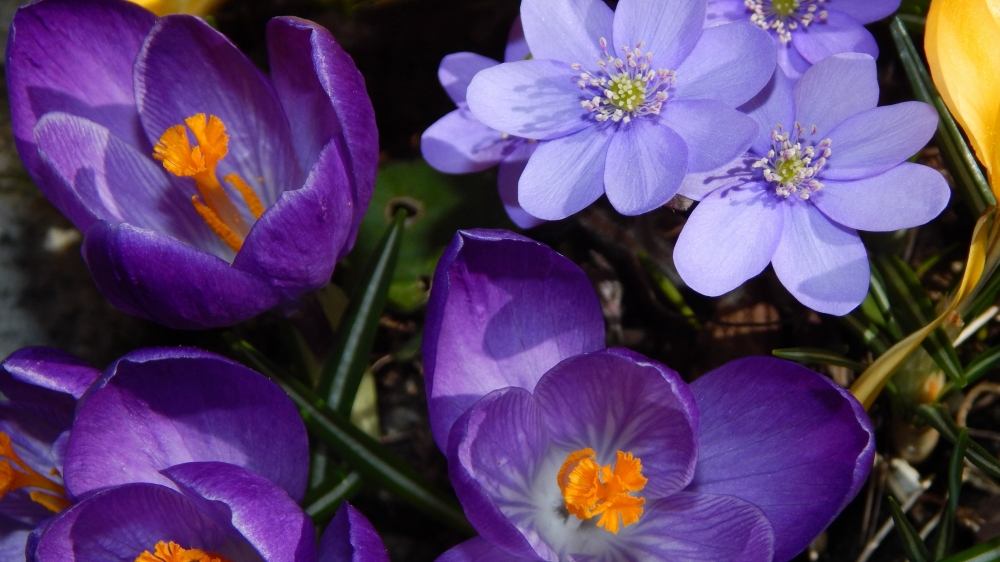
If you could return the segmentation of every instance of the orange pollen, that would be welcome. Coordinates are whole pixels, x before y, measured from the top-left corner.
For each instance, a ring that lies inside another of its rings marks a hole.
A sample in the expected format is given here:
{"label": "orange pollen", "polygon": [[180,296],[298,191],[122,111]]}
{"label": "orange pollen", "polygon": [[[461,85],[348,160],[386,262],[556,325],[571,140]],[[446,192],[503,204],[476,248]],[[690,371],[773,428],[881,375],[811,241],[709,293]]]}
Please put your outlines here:
{"label": "orange pollen", "polygon": [[217,554],[205,552],[198,549],[186,549],[173,542],[166,543],[160,540],[154,547],[155,553],[145,551],[136,558],[134,562],[230,562],[228,559]]}
{"label": "orange pollen", "polygon": [[[192,195],[192,203],[196,211],[208,225],[233,251],[238,252],[251,229],[221,184],[216,173],[217,164],[227,155],[229,137],[226,133],[224,124],[217,116],[200,113],[185,119],[185,124],[179,124],[167,129],[154,147],[153,158],[161,162],[167,171],[177,176],[193,178],[199,195]],[[227,175],[224,179],[239,192],[253,217],[257,220],[263,214],[264,208],[256,192],[236,173]],[[193,148],[189,142],[188,129],[198,143]]]}
{"label": "orange pollen", "polygon": [[595,462],[596,456],[594,449],[586,448],[570,453],[558,473],[557,478],[567,511],[581,519],[588,519],[601,515],[596,525],[615,534],[623,527],[638,521],[643,512],[644,498],[631,495],[642,490],[648,481],[641,473],[641,460],[630,453],[618,451],[615,468],[609,465],[601,466]]}
{"label": "orange pollen", "polygon": [[[55,514],[69,507],[70,503],[65,496],[65,488],[61,485],[35,471],[22,460],[13,448],[10,437],[5,432],[0,432],[0,478],[0,500],[9,492],[22,488],[34,488],[29,494],[30,499],[42,505]],[[52,470],[52,476],[58,476],[58,471]]]}

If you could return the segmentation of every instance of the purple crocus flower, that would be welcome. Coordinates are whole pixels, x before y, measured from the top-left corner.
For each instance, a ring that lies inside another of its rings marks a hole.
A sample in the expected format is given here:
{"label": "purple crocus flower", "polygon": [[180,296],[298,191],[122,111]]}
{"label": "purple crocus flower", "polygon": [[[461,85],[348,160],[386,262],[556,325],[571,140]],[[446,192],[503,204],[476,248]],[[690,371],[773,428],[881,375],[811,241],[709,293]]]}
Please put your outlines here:
{"label": "purple crocus flower", "polygon": [[902,0],[708,0],[706,26],[720,23],[749,21],[770,32],[776,43],[778,66],[795,81],[812,65],[833,54],[854,52],[869,54],[874,58],[878,56],[878,47],[872,35],[862,26],[894,14]]}
{"label": "purple crocus flower", "polygon": [[[115,361],[91,387],[80,404],[64,447],[63,474],[68,498],[81,500],[39,529],[28,547],[29,559],[38,561],[107,560],[158,562],[205,554],[223,562],[250,560],[309,562],[317,560],[312,523],[296,503],[304,495],[308,470],[308,439],[296,408],[279,387],[255,371],[213,354],[192,348],[142,349]],[[322,540],[319,560],[363,560],[385,560],[383,547],[368,523],[357,512],[344,507]]]}
{"label": "purple crocus flower", "polygon": [[97,492],[64,512],[47,526],[30,553],[35,562],[71,562],[91,560],[131,562],[172,562],[189,561],[212,562],[388,562],[383,545],[368,521],[348,504],[342,505],[333,521],[321,538],[318,555],[315,543],[315,530],[309,518],[284,491],[265,478],[238,466],[215,462],[198,462],[178,465],[164,470],[163,474],[177,489],[146,483],[125,484]]}
{"label": "purple crocus flower", "polygon": [[100,290],[117,308],[179,329],[233,324],[328,283],[336,261],[350,249],[371,194],[377,163],[377,142],[373,111],[360,73],[326,29],[297,18],[274,18],[267,28],[271,78],[264,76],[232,43],[199,18],[180,14],[157,19],[151,12],[123,0],[41,0],[21,8],[14,17],[7,52],[7,77],[16,146],[27,168],[45,195],[85,234],[82,252]]}
{"label": "purple crocus flower", "polygon": [[588,560],[787,561],[800,551],[854,498],[870,471],[874,453],[873,430],[860,404],[830,380],[793,363],[766,357],[737,360],[706,374],[690,386],[668,367],[624,349],[604,349],[604,328],[597,296],[583,272],[568,260],[540,244],[505,231],[460,231],[436,271],[428,313],[424,351],[431,425],[437,443],[447,450],[451,480],[470,520],[481,535],[446,552],[439,561]]}
{"label": "purple crocus flower", "polygon": [[[513,222],[523,228],[530,228],[544,222],[528,214],[521,208],[517,198],[517,184],[528,159],[537,145],[536,141],[508,135],[482,124],[467,107],[466,92],[475,74],[484,69],[499,65],[498,61],[473,53],[461,52],[447,55],[442,61],[437,74],[442,86],[458,107],[430,126],[421,136],[421,151],[426,161],[434,168],[445,173],[458,174],[478,172],[499,164],[498,177],[499,192],[506,211]],[[504,58],[505,62],[525,60],[530,55],[519,18],[517,17],[510,32]]]}
{"label": "purple crocus flower", "polygon": [[542,141],[530,157],[518,183],[518,201],[526,212],[541,219],[556,220],[576,213],[606,193],[611,204],[622,214],[637,215],[664,204],[675,194],[685,173],[711,170],[742,153],[756,134],[756,124],[734,109],[753,97],[767,82],[775,66],[775,53],[768,35],[750,22],[703,29],[705,0],[620,0],[614,13],[600,0],[523,0],[520,15],[533,60],[506,63],[479,71],[468,88],[468,106],[481,123],[510,135]]}
{"label": "purple crocus flower", "polygon": [[936,129],[937,115],[932,106],[916,101],[876,108],[879,94],[874,58],[863,54],[833,55],[811,67],[795,85],[778,71],[770,86],[744,108],[760,125],[760,132],[746,155],[710,173],[689,176],[680,190],[681,194],[701,201],[688,219],[675,246],[674,259],[679,274],[692,289],[710,296],[721,295],[761,272],[770,263],[781,282],[801,303],[820,312],[843,315],[862,303],[869,285],[869,262],[857,230],[890,231],[924,224],[944,210],[951,193],[942,174],[928,167],[904,161],[927,144]]}
{"label": "purple crocus flower", "polygon": [[62,479],[64,447],[77,401],[100,374],[97,370],[72,357],[57,351],[43,348],[27,348],[14,353],[5,360],[0,368],[0,471],[0,559],[7,561],[23,560],[27,539],[33,529],[69,505]]}

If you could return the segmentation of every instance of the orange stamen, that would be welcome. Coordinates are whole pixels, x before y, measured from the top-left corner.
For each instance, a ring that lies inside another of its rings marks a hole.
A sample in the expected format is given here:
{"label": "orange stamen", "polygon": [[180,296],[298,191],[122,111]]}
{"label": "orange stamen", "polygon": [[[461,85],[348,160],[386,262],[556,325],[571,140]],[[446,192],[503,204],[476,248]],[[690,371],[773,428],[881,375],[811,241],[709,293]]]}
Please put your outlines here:
{"label": "orange stamen", "polygon": [[264,212],[265,208],[256,194],[253,190],[238,174],[233,173],[224,177],[224,181],[234,186],[240,193],[255,219],[259,219]]}
{"label": "orange stamen", "polygon": [[570,453],[558,473],[557,480],[564,498],[566,510],[581,519],[588,519],[601,515],[596,525],[615,534],[624,526],[637,522],[643,512],[644,498],[631,495],[642,490],[648,481],[641,473],[641,460],[629,453],[618,451],[614,470],[609,464],[602,467],[596,463],[596,455],[593,449],[587,448]]}
{"label": "orange stamen", "polygon": [[0,462],[0,498],[4,497],[7,493],[20,488],[36,488],[28,494],[31,499],[55,513],[67,508],[70,504],[65,498],[65,488],[35,471],[22,460],[13,448],[10,437],[5,432],[0,432]]}
{"label": "orange stamen", "polygon": [[[199,113],[185,119],[185,125],[178,125],[168,128],[155,145],[153,158],[162,162],[165,169],[177,176],[192,178],[201,197],[193,196],[192,201],[196,211],[222,240],[237,253],[251,229],[220,183],[216,174],[217,164],[227,155],[229,138],[222,120],[216,116]],[[225,179],[239,191],[255,219],[263,215],[264,207],[254,190],[236,174],[229,174]],[[189,128],[198,145],[192,148],[188,136]]]}
{"label": "orange stamen", "polygon": [[229,560],[215,553],[210,553],[197,549],[186,549],[173,542],[166,543],[160,540],[154,547],[155,553],[145,551],[136,558],[134,562],[230,562]]}

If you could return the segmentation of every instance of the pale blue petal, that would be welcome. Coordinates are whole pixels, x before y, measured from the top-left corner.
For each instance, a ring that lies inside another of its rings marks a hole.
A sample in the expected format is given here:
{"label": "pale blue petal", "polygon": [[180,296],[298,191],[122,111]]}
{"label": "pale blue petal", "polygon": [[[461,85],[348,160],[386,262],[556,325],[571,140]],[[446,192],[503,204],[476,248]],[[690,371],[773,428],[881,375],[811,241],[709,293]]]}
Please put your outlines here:
{"label": "pale blue petal", "polygon": [[681,137],[687,146],[687,172],[698,173],[713,170],[731,161],[746,151],[757,136],[759,127],[755,120],[743,113],[715,100],[681,100],[666,104],[660,116],[660,120]]}
{"label": "pale blue petal", "polygon": [[467,52],[460,52],[447,55],[441,61],[438,72],[438,79],[448,95],[460,108],[466,105],[466,91],[474,76],[480,71],[500,64],[498,61],[478,54]]}
{"label": "pale blue petal", "polygon": [[874,108],[850,117],[824,136],[832,140],[831,149],[832,153],[820,175],[824,179],[859,179],[883,172],[906,160],[918,152],[926,145],[937,130],[938,116],[933,107],[921,102],[911,101],[888,106]]}
{"label": "pale blue petal", "polygon": [[690,54],[676,70],[678,79],[671,93],[673,99],[715,99],[735,108],[753,98],[768,82],[776,65],[776,55],[773,41],[767,33],[755,25],[746,22],[722,25],[705,29]]}
{"label": "pale blue petal", "polygon": [[774,270],[784,286],[803,304],[819,312],[836,315],[847,314],[861,303],[867,292],[869,281],[869,262],[862,241],[854,230],[835,224],[812,204],[789,197],[784,207],[785,213],[783,233],[772,260]]}
{"label": "pale blue petal", "polygon": [[702,31],[702,26],[705,16],[705,2],[701,0],[678,0],[667,2],[660,0],[620,0],[616,8],[614,20],[614,40],[608,49],[620,57],[623,46],[631,50],[642,43],[641,52],[652,52],[654,67],[674,69],[679,66],[695,46]]}
{"label": "pale blue petal", "polygon": [[600,197],[604,191],[605,164],[613,133],[609,127],[589,127],[578,133],[539,144],[521,175],[518,191],[518,199],[523,209],[533,216],[547,220],[559,220],[580,211]]}
{"label": "pale blue petal", "polygon": [[604,183],[608,198],[617,211],[625,215],[636,215],[648,212],[665,204],[676,194],[688,166],[688,149],[683,138],[666,125],[650,119],[638,119],[623,125],[614,134],[608,149],[606,166],[604,170]]}
{"label": "pale blue petal", "polygon": [[613,35],[613,11],[601,0],[524,0],[521,5],[521,21],[528,46],[534,59],[550,59],[571,63],[581,63],[588,67],[603,56],[598,40],[603,37],[610,41]]}
{"label": "pale blue petal", "polygon": [[838,54],[823,60],[809,69],[795,85],[794,94],[797,121],[804,127],[817,126],[818,134],[823,138],[836,126],[849,117],[876,107],[879,95],[879,90],[875,60],[867,54]]}

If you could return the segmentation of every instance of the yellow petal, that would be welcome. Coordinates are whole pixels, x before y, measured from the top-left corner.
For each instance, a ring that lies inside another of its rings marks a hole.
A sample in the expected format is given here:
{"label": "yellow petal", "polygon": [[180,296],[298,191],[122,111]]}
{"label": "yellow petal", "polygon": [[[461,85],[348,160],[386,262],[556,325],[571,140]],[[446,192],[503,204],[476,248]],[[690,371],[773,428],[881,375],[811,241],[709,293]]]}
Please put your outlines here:
{"label": "yellow petal", "polygon": [[933,0],[928,14],[924,45],[933,80],[947,106],[969,137],[977,156],[986,167],[992,180],[997,159],[994,139],[1000,107],[1000,13],[1000,0]]}
{"label": "yellow petal", "polygon": [[159,16],[164,16],[170,14],[189,14],[201,16],[212,13],[224,0],[131,0],[132,2],[144,7]]}
{"label": "yellow petal", "polygon": [[918,348],[927,336],[953,314],[961,302],[973,292],[982,276],[987,260],[987,253],[996,241],[997,232],[993,232],[991,237],[990,219],[995,215],[996,207],[990,207],[977,221],[963,278],[959,287],[953,296],[951,304],[939,317],[923,328],[911,334],[892,347],[871,364],[850,388],[851,393],[859,400],[866,410],[870,408],[886,383],[905,358]]}

